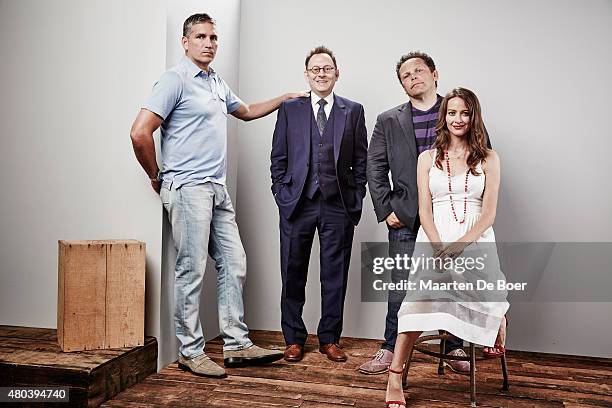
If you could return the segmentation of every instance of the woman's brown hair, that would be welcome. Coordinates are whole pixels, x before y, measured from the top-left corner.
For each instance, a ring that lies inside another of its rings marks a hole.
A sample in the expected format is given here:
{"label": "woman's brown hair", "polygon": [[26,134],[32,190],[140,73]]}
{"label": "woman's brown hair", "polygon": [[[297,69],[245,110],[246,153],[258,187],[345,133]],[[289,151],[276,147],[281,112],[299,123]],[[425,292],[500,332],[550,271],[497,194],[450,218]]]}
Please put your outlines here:
{"label": "woman's brown hair", "polygon": [[442,102],[440,107],[438,120],[435,129],[437,136],[433,146],[436,150],[436,158],[435,163],[438,168],[442,170],[442,162],[449,147],[450,143],[450,133],[447,127],[446,120],[447,109],[449,100],[456,97],[461,98],[465,103],[469,111],[470,119],[470,126],[466,136],[468,153],[467,164],[472,175],[478,176],[479,174],[476,169],[477,164],[485,161],[487,154],[487,145],[484,126],[481,113],[481,108],[478,99],[474,93],[467,89],[458,87],[447,93]]}

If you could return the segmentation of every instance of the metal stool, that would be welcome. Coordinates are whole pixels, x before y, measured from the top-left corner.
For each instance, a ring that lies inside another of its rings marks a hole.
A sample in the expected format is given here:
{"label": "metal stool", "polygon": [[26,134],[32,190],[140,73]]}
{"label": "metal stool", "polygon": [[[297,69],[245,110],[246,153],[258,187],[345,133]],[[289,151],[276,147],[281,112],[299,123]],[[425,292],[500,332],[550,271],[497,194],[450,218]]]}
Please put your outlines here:
{"label": "metal stool", "polygon": [[[484,360],[490,358],[480,357],[476,358],[475,353],[475,345],[470,343],[468,356],[447,356],[444,352],[445,343],[447,339],[453,338],[453,336],[445,332],[443,334],[424,336],[419,337],[414,343],[412,348],[405,363],[402,376],[402,384],[404,389],[407,388],[407,377],[412,358],[412,355],[415,349],[422,353],[439,359],[438,374],[443,376],[444,372],[444,359],[451,360],[470,361],[470,389],[471,407],[476,407],[476,383],[475,379],[476,361]],[[503,376],[503,382],[502,391],[509,391],[509,384],[506,358],[505,354],[501,356],[501,364]],[[434,340],[440,340],[440,349],[439,353],[434,352],[427,349],[424,343]]]}

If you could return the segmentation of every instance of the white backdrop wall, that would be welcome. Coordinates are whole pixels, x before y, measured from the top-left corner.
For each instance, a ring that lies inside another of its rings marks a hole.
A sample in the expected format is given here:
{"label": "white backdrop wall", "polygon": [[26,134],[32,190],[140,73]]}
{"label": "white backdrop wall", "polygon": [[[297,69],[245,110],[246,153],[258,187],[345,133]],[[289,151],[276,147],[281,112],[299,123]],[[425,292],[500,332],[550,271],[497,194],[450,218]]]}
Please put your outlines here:
{"label": "white backdrop wall", "polygon": [[[611,195],[606,158],[612,144],[606,120],[612,86],[609,74],[612,70],[612,2],[601,0],[584,2],[548,0],[535,2],[523,0],[510,3],[498,1],[383,1],[373,7],[371,1],[285,1],[263,0],[242,2],[240,45],[240,95],[248,100],[260,100],[286,91],[307,88],[303,77],[305,53],[323,43],[336,52],[340,71],[337,93],[364,104],[369,135],[378,114],[407,100],[395,74],[395,63],[402,54],[419,49],[432,55],[440,73],[439,93],[460,85],[471,89],[479,96],[490,137],[502,160],[502,184],[495,228],[499,241],[612,241]],[[269,159],[275,115],[239,127],[238,161],[238,219],[249,262],[246,298],[247,320],[251,328],[280,330],[280,291],[278,215],[270,190]],[[600,323],[612,310],[611,303],[524,303],[511,305],[508,346],[513,349],[602,356],[612,355],[605,339],[612,335],[612,328]],[[386,240],[386,227],[376,222],[368,194],[361,223],[356,231],[345,312],[345,336],[382,338],[386,304],[360,302],[360,242]],[[318,245],[314,243],[304,315],[309,331],[315,333],[319,315]],[[564,277],[554,276],[555,285]]]}
{"label": "white backdrop wall", "polygon": [[62,239],[91,239],[134,238],[147,243],[146,286],[146,334],[158,337],[161,248],[161,207],[132,151],[129,129],[143,99],[165,65],[165,7],[161,1],[78,0],[34,1],[0,0],[0,49],[3,57],[0,66],[0,122],[2,126],[0,156],[0,187],[4,193],[0,205],[2,240],[0,247],[0,324],[56,328],[57,303],[57,240]]}

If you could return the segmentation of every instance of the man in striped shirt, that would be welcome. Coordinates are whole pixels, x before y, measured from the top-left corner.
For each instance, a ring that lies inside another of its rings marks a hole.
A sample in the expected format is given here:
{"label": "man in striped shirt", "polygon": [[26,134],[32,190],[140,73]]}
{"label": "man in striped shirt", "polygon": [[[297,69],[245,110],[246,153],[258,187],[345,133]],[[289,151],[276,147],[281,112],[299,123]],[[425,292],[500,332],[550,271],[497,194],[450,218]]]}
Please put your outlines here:
{"label": "man in striped shirt", "polygon": [[[418,155],[432,146],[436,137],[435,127],[442,98],[437,92],[438,73],[433,60],[429,55],[416,51],[402,56],[396,66],[396,73],[401,84],[409,98],[408,102],[387,111],[378,116],[368,150],[367,179],[377,218],[379,222],[385,221],[388,227],[389,257],[412,255],[419,226],[417,185],[416,174]],[[405,294],[403,291],[389,291],[388,308],[385,327],[385,340],[380,349],[371,360],[363,364],[358,370],[365,374],[378,374],[387,372],[392,360],[397,334],[398,322],[397,313]],[[464,355],[462,339],[453,339],[446,342],[445,353],[455,355]],[[470,367],[469,362],[448,360],[448,363],[454,371],[469,372]],[[392,282],[399,282],[408,278],[408,270],[392,270]],[[392,185],[389,179],[390,172]]]}

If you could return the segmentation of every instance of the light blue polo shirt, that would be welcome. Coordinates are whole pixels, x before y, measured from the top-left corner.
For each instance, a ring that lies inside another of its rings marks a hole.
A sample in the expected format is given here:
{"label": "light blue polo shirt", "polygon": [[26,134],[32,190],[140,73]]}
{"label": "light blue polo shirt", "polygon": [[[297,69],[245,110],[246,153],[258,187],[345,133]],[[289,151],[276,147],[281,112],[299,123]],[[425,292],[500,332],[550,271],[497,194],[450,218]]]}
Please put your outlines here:
{"label": "light blue polo shirt", "polygon": [[227,148],[227,115],[240,107],[243,103],[231,90],[224,80],[210,67],[208,75],[187,57],[183,57],[178,65],[170,69],[154,84],[152,93],[143,107],[162,118],[161,135],[162,180],[173,182],[173,187],[201,184],[210,181],[225,185]]}

